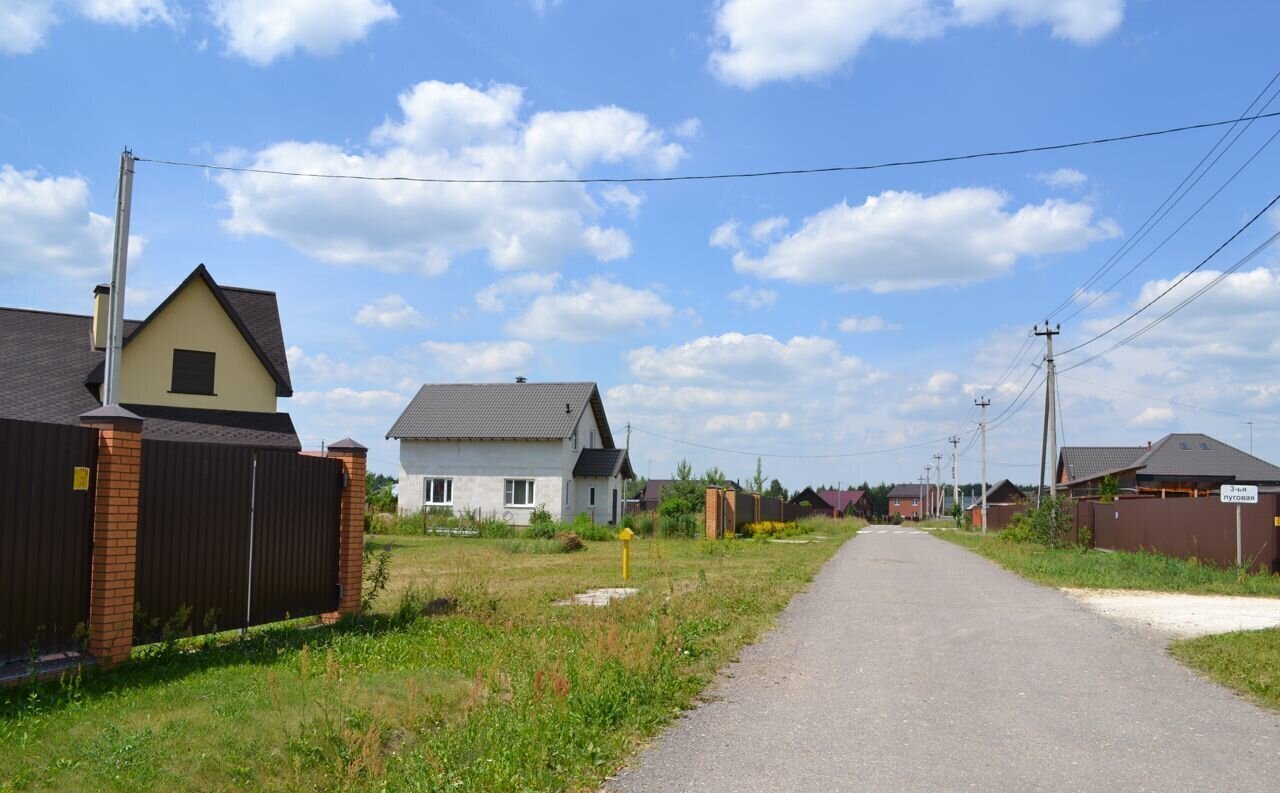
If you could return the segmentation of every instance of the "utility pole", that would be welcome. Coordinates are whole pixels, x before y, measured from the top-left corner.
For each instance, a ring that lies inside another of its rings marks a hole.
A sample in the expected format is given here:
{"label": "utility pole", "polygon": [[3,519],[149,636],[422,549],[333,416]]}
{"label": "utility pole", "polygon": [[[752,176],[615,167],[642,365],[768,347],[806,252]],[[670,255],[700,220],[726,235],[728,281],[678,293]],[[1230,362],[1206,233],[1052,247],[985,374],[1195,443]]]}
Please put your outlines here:
{"label": "utility pole", "polygon": [[920,496],[918,503],[920,510],[920,514],[916,515],[917,520],[921,519],[921,515],[923,514],[924,506],[925,487],[924,489],[925,476],[921,476],[917,478],[920,485]]}
{"label": "utility pole", "polygon": [[131,206],[131,198],[135,159],[130,150],[126,148],[122,151],[118,186],[108,318],[108,338],[102,399],[103,405],[118,405],[120,400],[119,389],[124,306]]}
{"label": "utility pole", "polygon": [[939,518],[942,514],[943,508],[942,474],[941,461],[944,456],[940,453],[936,453],[932,456],[935,461],[935,469],[937,477],[937,489],[931,496],[934,506],[934,516]]}
{"label": "utility pole", "polygon": [[958,484],[958,447],[959,437],[953,436],[948,440],[953,447],[952,462],[953,488],[953,503],[963,509],[960,499]]}
{"label": "utility pole", "polygon": [[987,452],[986,433],[987,429],[986,416],[987,409],[991,401],[985,397],[975,401],[975,405],[981,407],[981,416],[979,424],[981,435],[981,478],[982,498],[981,511],[982,533],[986,534],[988,521],[987,488]]}
{"label": "utility pole", "polygon": [[[1046,358],[1046,401],[1044,431],[1042,438],[1042,453],[1040,487],[1037,493],[1037,505],[1039,504],[1045,483],[1045,464],[1051,459],[1055,468],[1049,485],[1050,496],[1056,496],[1056,484],[1057,444],[1055,415],[1056,411],[1055,396],[1056,386],[1052,336],[1060,334],[1060,324],[1052,329],[1046,320],[1043,331],[1036,325],[1034,332],[1036,336],[1045,336],[1047,345]],[[1046,459],[1046,443],[1049,443],[1049,457]]]}

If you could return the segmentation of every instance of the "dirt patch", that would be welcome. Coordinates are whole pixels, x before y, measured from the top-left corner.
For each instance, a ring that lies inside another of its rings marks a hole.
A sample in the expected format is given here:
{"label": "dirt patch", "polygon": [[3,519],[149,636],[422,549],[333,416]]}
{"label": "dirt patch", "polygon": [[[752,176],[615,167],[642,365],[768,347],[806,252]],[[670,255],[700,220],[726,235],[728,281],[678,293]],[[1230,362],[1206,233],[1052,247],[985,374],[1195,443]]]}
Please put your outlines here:
{"label": "dirt patch", "polygon": [[1185,638],[1243,630],[1256,630],[1280,626],[1280,598],[1267,598],[1169,593],[1125,590],[1092,590],[1067,588],[1062,591],[1097,612],[1120,621],[1144,626],[1157,632],[1175,638]]}

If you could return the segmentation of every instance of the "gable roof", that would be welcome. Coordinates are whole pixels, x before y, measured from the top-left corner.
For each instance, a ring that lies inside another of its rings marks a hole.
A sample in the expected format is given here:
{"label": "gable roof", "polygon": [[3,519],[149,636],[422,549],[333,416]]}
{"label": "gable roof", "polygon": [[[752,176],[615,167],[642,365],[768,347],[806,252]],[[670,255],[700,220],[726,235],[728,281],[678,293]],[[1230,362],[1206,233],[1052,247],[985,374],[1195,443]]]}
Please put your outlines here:
{"label": "gable roof", "polygon": [[1252,483],[1280,483],[1280,468],[1202,433],[1175,433],[1167,436],[1155,444],[1135,461],[1139,477],[1169,480],[1216,480]]}
{"label": "gable roof", "polygon": [[922,485],[918,483],[910,483],[908,484],[899,484],[894,486],[887,495],[888,498],[919,498],[922,492],[927,494],[931,493],[937,489],[935,485]]}
{"label": "gable roof", "polygon": [[601,477],[606,478],[621,474],[626,479],[636,478],[625,449],[609,449],[589,448],[582,450],[573,470],[573,477]]}
{"label": "gable roof", "polygon": [[418,440],[560,440],[570,437],[584,412],[589,408],[594,412],[603,448],[612,449],[615,445],[608,425],[600,395],[594,382],[548,383],[514,383],[424,384],[387,433],[386,438]]}
{"label": "gable roof", "polygon": [[1144,447],[1099,447],[1067,446],[1060,450],[1059,470],[1065,468],[1066,483],[1071,483],[1096,478],[1103,475],[1133,468],[1138,460],[1148,450]]}
{"label": "gable roof", "polygon": [[[1010,503],[1002,501],[996,501],[995,498],[1014,498],[1022,500],[1026,499],[1025,493],[1008,479],[1003,479],[991,486],[985,493],[988,504],[995,503]],[[981,505],[981,498],[979,498],[975,504]]]}
{"label": "gable roof", "polygon": [[811,487],[807,487],[792,496],[787,502],[796,506],[802,502],[807,501],[811,507],[818,508],[835,509],[834,502],[827,500],[822,493],[816,491]]}
{"label": "gable roof", "polygon": [[839,510],[846,510],[850,507],[855,504],[865,496],[865,491],[859,490],[820,490],[817,494],[834,509]]}
{"label": "gable roof", "polygon": [[[202,280],[277,385],[277,397],[292,397],[291,382],[283,339],[276,296],[274,292],[219,286],[208,272],[204,264],[199,264],[142,322],[135,322],[132,330],[127,329],[121,348],[126,347],[188,286],[196,279]],[[84,382],[94,385],[103,383],[105,362],[104,361],[90,371]]]}

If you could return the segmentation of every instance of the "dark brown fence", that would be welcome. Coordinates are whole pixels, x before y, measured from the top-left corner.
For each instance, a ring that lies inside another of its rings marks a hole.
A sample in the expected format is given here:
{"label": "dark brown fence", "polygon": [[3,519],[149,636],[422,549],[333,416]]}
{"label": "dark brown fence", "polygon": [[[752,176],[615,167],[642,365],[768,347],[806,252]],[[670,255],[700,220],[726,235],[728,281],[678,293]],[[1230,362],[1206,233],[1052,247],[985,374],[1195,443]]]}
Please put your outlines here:
{"label": "dark brown fence", "polygon": [[98,431],[79,427],[0,419],[0,664],[78,647],[87,624],[93,512],[92,483],[84,478],[80,483],[85,489],[76,489],[76,467],[92,471],[97,458]]}
{"label": "dark brown fence", "polygon": [[[1007,527],[1013,516],[1028,511],[1029,505],[1025,503],[1018,504],[989,504],[987,509],[988,531],[1000,531]],[[981,508],[980,504],[974,508],[975,514],[975,525],[980,525],[981,519]]]}
{"label": "dark brown fence", "polygon": [[337,604],[337,546],[341,464],[336,460],[279,452],[206,444],[143,440],[139,506],[136,643],[150,642],[168,633],[206,633],[333,611]]}
{"label": "dark brown fence", "polygon": [[[1235,505],[1221,503],[1217,496],[1197,498],[1123,500],[1113,503],[1088,502],[1095,547],[1116,550],[1146,550],[1181,558],[1193,557],[1232,567],[1236,560]],[[1280,572],[1280,529],[1274,524],[1280,505],[1275,494],[1260,494],[1258,504],[1241,506],[1243,559],[1255,570]]]}
{"label": "dark brown fence", "polygon": [[735,531],[755,521],[755,511],[754,498],[752,494],[739,491],[726,491],[726,496],[734,498],[735,510]]}
{"label": "dark brown fence", "polygon": [[782,500],[777,498],[761,497],[760,502],[760,521],[782,521],[783,517]]}

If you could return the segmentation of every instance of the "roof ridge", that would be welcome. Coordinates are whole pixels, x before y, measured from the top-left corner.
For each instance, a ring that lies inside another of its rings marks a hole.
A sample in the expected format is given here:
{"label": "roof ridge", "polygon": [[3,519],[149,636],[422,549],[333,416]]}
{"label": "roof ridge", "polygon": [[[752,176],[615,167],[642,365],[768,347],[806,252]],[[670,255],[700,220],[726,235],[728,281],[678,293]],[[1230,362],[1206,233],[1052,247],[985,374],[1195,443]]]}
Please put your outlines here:
{"label": "roof ridge", "polygon": [[278,297],[278,293],[273,290],[268,290],[245,287],[231,286],[227,286],[219,284],[220,288],[225,291],[235,291],[240,292],[253,293]]}

